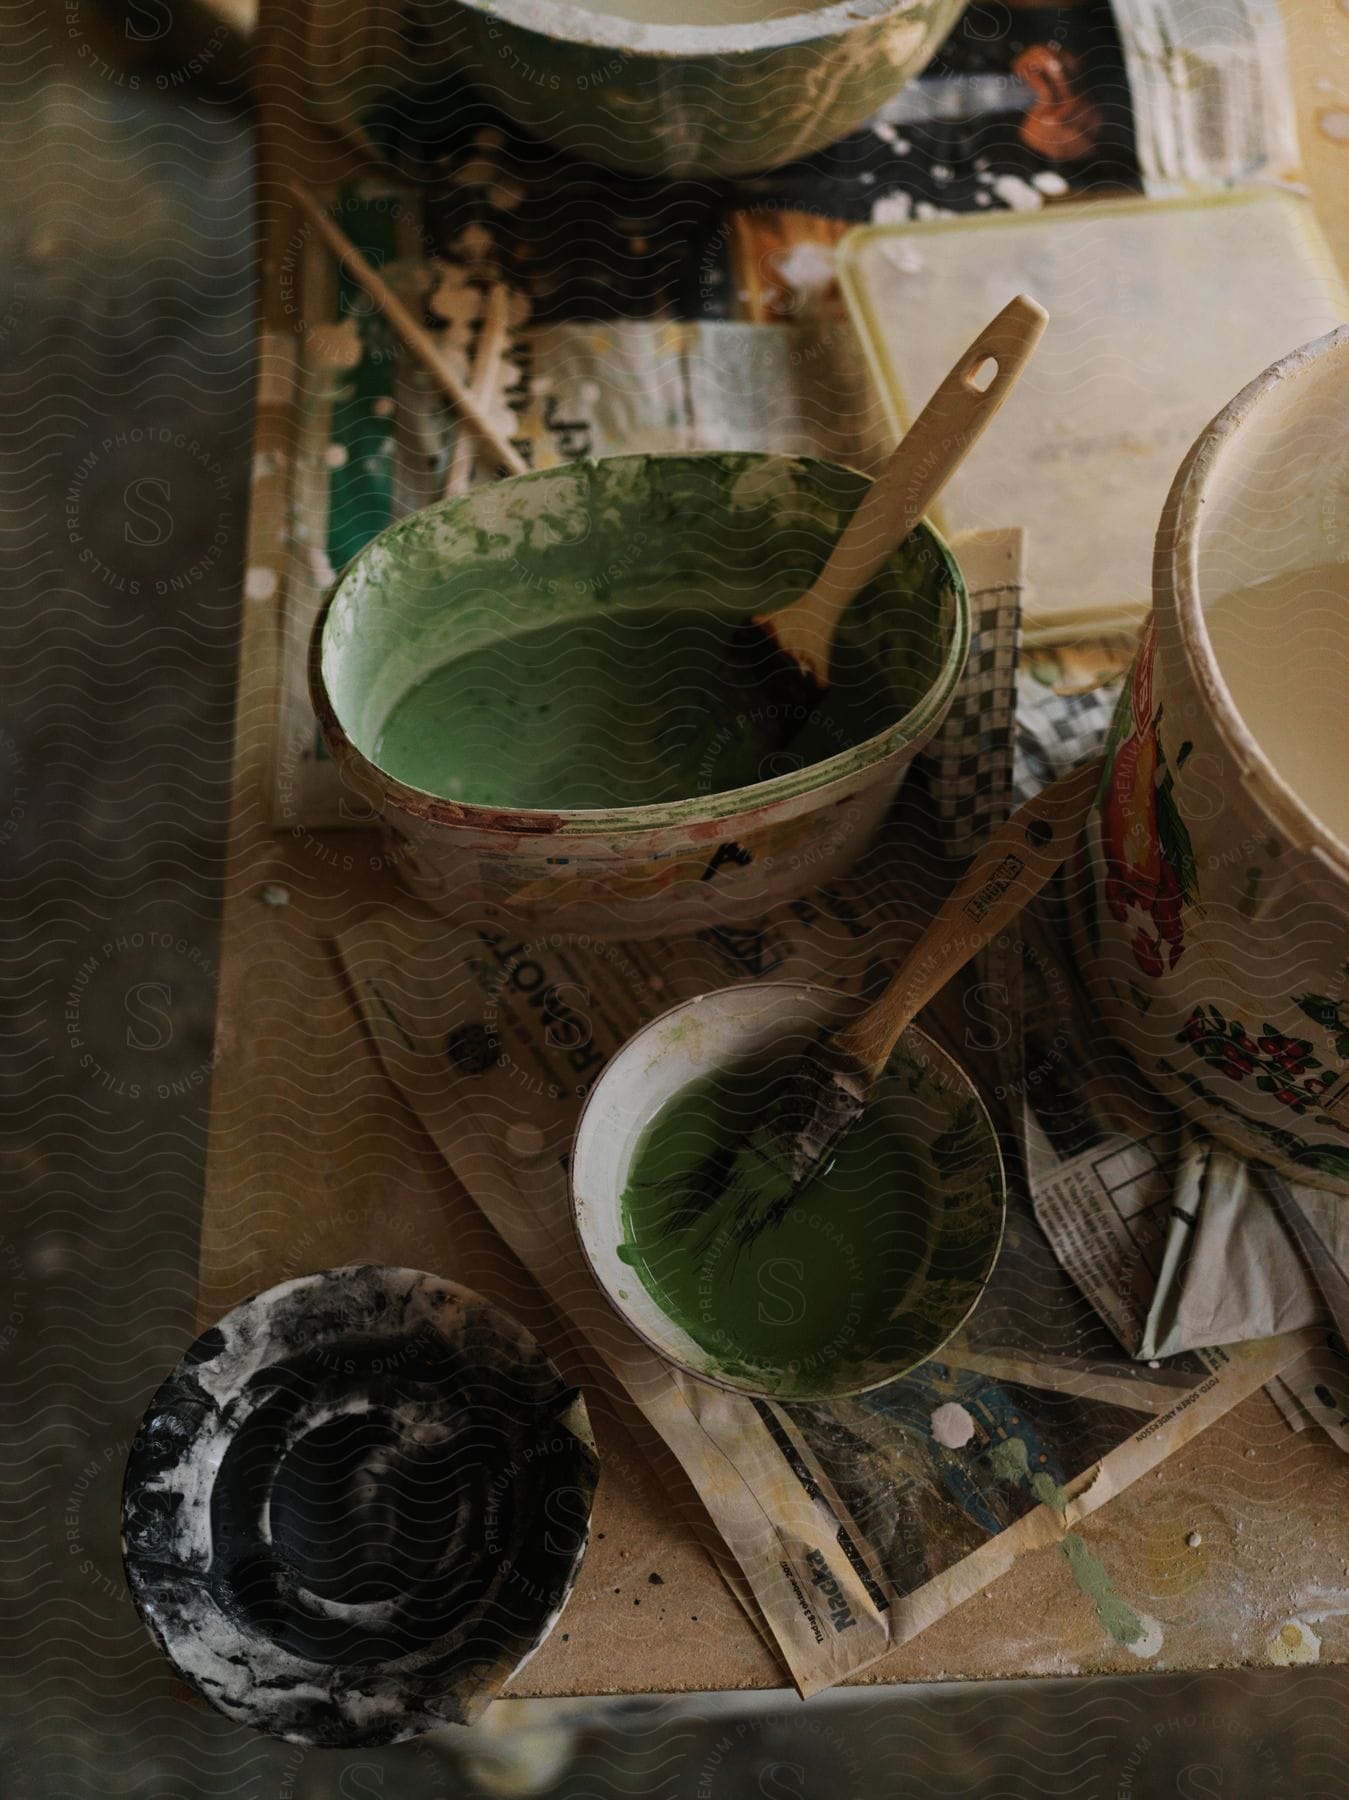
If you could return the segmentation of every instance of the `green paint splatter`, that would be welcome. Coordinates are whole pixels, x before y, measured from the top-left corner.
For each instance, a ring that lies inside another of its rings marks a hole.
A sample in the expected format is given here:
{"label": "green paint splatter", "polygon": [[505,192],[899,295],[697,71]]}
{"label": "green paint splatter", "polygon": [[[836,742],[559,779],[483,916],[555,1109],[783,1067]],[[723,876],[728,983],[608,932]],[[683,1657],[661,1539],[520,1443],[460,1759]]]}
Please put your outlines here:
{"label": "green paint splatter", "polygon": [[1030,1482],[1031,1490],[1039,1501],[1062,1514],[1065,1512],[1068,1498],[1065,1490],[1055,1483],[1047,1473],[1039,1472],[1032,1477]]}
{"label": "green paint splatter", "polygon": [[1070,1530],[1059,1544],[1080,1590],[1093,1601],[1098,1619],[1115,1642],[1125,1648],[1137,1643],[1145,1636],[1145,1628],[1134,1609],[1114,1592],[1107,1570],[1082,1539]]}
{"label": "green paint splatter", "polygon": [[[1068,1529],[1059,1545],[1080,1591],[1092,1601],[1099,1621],[1114,1641],[1124,1648],[1140,1643],[1147,1631],[1135,1610],[1115,1593],[1105,1566],[1078,1535]],[[1047,1472],[1030,1473],[1029,1452],[1023,1439],[1009,1438],[994,1446],[989,1458],[994,1474],[1006,1481],[1025,1480],[1036,1499],[1064,1518],[1069,1495]]]}
{"label": "green paint splatter", "polygon": [[1006,1481],[1029,1478],[1029,1458],[1027,1448],[1023,1440],[1013,1437],[996,1444],[991,1449],[989,1459],[994,1474],[1000,1479]]}

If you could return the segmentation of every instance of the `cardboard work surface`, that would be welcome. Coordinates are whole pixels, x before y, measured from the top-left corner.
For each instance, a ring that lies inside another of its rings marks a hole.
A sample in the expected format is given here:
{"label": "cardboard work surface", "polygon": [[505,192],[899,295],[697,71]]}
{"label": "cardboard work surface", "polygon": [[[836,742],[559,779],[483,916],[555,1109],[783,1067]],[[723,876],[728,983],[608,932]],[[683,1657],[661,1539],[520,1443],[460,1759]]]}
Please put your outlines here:
{"label": "cardboard work surface", "polygon": [[[319,190],[356,169],[348,155],[306,128],[288,97],[289,26],[264,5],[258,49],[262,113],[263,347],[248,569],[276,574],[249,578],[245,591],[228,882],[221,942],[219,1010],[199,1289],[201,1324],[269,1284],[323,1266],[370,1259],[436,1270],[503,1304],[551,1349],[559,1336],[542,1295],[465,1195],[381,1068],[349,996],[331,941],[358,910],[388,895],[377,839],[364,833],[272,829],[270,751],[279,664],[281,593],[295,549],[285,534],[292,416],[286,312],[277,279],[290,222],[273,184],[279,171],[306,176]],[[1112,1641],[1055,1545],[1032,1551],[982,1594],[867,1671],[867,1683],[1305,1661],[1343,1658],[1349,1649],[1349,1577],[1343,1541],[1349,1473],[1342,1455],[1317,1433],[1291,1434],[1264,1393],[1258,1393],[1084,1523],[1080,1534],[1108,1567],[1114,1587],[1165,1626],[1165,1652],[1146,1665]],[[603,1468],[592,1541],[578,1587],[556,1631],[507,1690],[515,1695],[573,1695],[780,1687],[786,1678],[709,1556],[701,1508],[668,1458],[653,1458],[608,1398],[589,1393]],[[1349,14],[1336,7],[1290,7],[1290,44],[1306,158],[1326,231],[1342,258],[1349,247],[1349,136],[1326,121],[1325,71],[1349,70]]]}

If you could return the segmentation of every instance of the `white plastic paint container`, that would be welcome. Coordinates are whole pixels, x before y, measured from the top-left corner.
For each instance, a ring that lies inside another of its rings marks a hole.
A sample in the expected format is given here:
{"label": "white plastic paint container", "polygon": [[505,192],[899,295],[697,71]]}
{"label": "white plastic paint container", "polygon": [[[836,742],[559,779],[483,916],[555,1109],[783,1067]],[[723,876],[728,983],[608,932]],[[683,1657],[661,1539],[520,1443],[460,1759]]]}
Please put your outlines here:
{"label": "white plastic paint container", "polygon": [[412,516],[375,538],[345,570],[315,627],[310,660],[311,695],[329,749],[348,783],[380,811],[394,840],[392,859],[412,891],[449,916],[484,910],[558,930],[631,938],[753,923],[774,905],[823,884],[848,868],[874,836],[910,762],[942,724],[964,666],[971,631],[967,593],[950,550],[925,523],[897,551],[879,580],[852,607],[880,606],[894,679],[909,692],[921,667],[916,699],[886,729],[823,760],[733,789],[663,803],[588,810],[512,810],[449,799],[408,786],[378,767],[376,745],[392,709],[420,678],[486,641],[633,602],[652,583],[686,572],[688,592],[742,614],[796,598],[814,576],[868,483],[863,474],[808,459],[720,452],[685,456],[628,456],[559,467],[495,484]]}
{"label": "white plastic paint container", "polygon": [[1080,922],[1082,964],[1104,1020],[1155,1085],[1218,1139],[1314,1184],[1349,1192],[1349,848],[1343,835],[1349,762],[1349,333],[1345,326],[1283,358],[1246,387],[1201,434],[1173,482],[1156,541],[1153,614],[1111,727],[1106,778],[1087,834],[1093,883]]}

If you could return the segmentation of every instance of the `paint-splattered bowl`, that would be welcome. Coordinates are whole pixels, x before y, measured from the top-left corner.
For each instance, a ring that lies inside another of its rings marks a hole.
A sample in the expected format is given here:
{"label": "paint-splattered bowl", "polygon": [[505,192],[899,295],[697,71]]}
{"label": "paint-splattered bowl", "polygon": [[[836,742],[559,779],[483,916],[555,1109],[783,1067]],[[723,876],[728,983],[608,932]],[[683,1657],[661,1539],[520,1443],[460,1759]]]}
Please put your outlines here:
{"label": "paint-splattered bowl", "polygon": [[[756,6],[725,0],[716,8],[669,7],[671,23],[639,22],[606,9],[560,0],[431,0],[431,4],[379,13],[328,7],[310,25],[311,103],[367,142],[389,140],[391,120],[423,120],[445,106],[447,63],[468,74],[502,112],[582,161],[649,176],[720,178],[753,173],[807,156],[862,124],[927,65],[955,22],[965,0],[838,0],[755,20]],[[700,9],[716,23],[689,22]]]}
{"label": "paint-splattered bowl", "polygon": [[789,766],[748,786],[663,803],[588,810],[504,810],[411,788],[378,766],[376,745],[392,709],[427,673],[494,640],[667,596],[675,583],[711,618],[735,619],[795,599],[809,586],[868,484],[867,476],[822,461],[748,453],[625,456],[549,469],[484,487],[403,520],[374,539],[345,570],[315,626],[310,659],[310,691],[327,746],[349,785],[380,811],[394,840],[393,860],[409,888],[451,917],[498,912],[548,929],[633,938],[753,923],[774,905],[842,874],[873,838],[907,768],[946,716],[965,662],[970,632],[968,596],[950,549],[924,521],[844,614],[839,633],[885,644],[881,670],[896,699],[892,725],[809,766]]}
{"label": "paint-splattered bowl", "polygon": [[[700,1076],[759,1052],[802,1048],[822,1026],[840,1024],[860,1003],[850,997],[802,983],[746,983],[687,1001],[647,1024],[612,1058],[588,1099],[579,1121],[571,1161],[572,1204],[581,1245],[603,1293],[628,1324],[665,1358],[699,1379],[755,1397],[779,1400],[832,1400],[882,1387],[936,1355],[969,1316],[992,1274],[1006,1225],[1006,1185],[997,1134],[977,1090],[957,1063],[915,1026],[904,1033],[888,1067],[901,1095],[889,1102],[895,1119],[923,1161],[923,1191],[893,1194],[895,1228],[920,1242],[903,1288],[887,1298],[893,1323],[885,1361],[859,1358],[847,1327],[803,1360],[748,1361],[731,1321],[712,1317],[680,1323],[632,1262],[622,1197],[646,1129],[662,1106]],[[785,1341],[812,1305],[811,1268],[772,1266],[771,1291],[764,1289],[759,1324],[780,1319]],[[720,1257],[725,1247],[715,1237],[699,1254]],[[823,1253],[831,1226],[824,1216],[817,1221]]]}
{"label": "paint-splattered bowl", "polygon": [[333,1746],[394,1742],[442,1724],[471,1722],[547,1634],[574,1585],[586,1543],[598,1465],[584,1403],[512,1318],[467,1289],[418,1271],[366,1266],[328,1270],[289,1281],[242,1303],[201,1336],[154,1396],[128,1460],[123,1497],[123,1548],[128,1581],[141,1616],[176,1669],[229,1718],[299,1743]]}

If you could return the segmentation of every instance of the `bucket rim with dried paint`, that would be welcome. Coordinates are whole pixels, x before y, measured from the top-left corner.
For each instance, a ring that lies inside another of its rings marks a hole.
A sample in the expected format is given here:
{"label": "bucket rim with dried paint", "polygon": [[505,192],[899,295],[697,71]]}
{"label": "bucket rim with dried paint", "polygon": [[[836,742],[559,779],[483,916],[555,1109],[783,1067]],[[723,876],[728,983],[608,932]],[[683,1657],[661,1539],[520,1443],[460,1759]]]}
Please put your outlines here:
{"label": "bucket rim with dried paint", "polygon": [[957,559],[942,534],[924,517],[909,535],[922,537],[935,553],[940,575],[954,596],[953,626],[940,667],[915,705],[882,731],[825,759],[750,785],[678,800],[608,808],[516,808],[448,799],[398,780],[357,746],[338,715],[323,673],[327,626],[356,572],[404,534],[427,531],[437,520],[469,512],[476,501],[530,484],[633,464],[739,462],[747,466],[772,462],[872,479],[851,466],[816,457],[749,451],[642,452],[571,462],[509,478],[424,508],[378,532],[345,566],[320,609],[311,632],[307,664],[310,699],[326,746],[340,772],[351,770],[357,785],[380,790],[383,804],[427,823],[521,836],[604,834],[619,837],[675,828],[714,824],[808,795],[818,795],[886,761],[897,749],[919,749],[943,719],[964,669],[971,641],[970,599]]}
{"label": "bucket rim with dried paint", "polygon": [[490,21],[498,20],[549,40],[584,48],[608,48],[654,59],[683,61],[707,55],[735,56],[798,46],[834,37],[844,37],[854,28],[872,25],[889,17],[922,12],[928,0],[831,0],[831,4],[768,20],[729,25],[658,24],[597,11],[562,0],[458,0],[458,4]]}
{"label": "bucket rim with dried paint", "polygon": [[[978,1246],[975,1269],[927,1342],[907,1362],[897,1360],[869,1379],[828,1384],[818,1388],[767,1386],[715,1367],[712,1354],[688,1338],[688,1348],[678,1342],[688,1335],[648,1292],[635,1268],[628,1277],[628,1287],[640,1290],[635,1301],[603,1268],[593,1213],[600,1208],[622,1223],[622,1184],[604,1183],[604,1193],[591,1193],[593,1151],[618,1155],[626,1177],[642,1136],[664,1100],[642,1108],[635,1091],[652,1073],[693,1013],[701,1011],[705,1029],[724,1028],[711,1057],[699,1052],[670,1093],[717,1066],[717,1059],[747,1054],[775,1040],[766,1033],[838,1023],[865,1004],[860,998],[812,981],[750,981],[694,996],[667,1009],[634,1032],[611,1057],[584,1102],[576,1124],[569,1161],[569,1205],[582,1256],[602,1296],[628,1328],[667,1363],[695,1380],[744,1397],[777,1402],[827,1402],[875,1392],[900,1380],[937,1354],[969,1320],[985,1293],[1001,1255],[1008,1213],[1006,1168],[999,1135],[980,1090],[966,1069],[917,1025],[907,1027],[897,1047],[914,1053],[960,1101],[973,1107],[992,1188],[990,1230]],[[636,1129],[624,1146],[603,1109],[616,1105]],[[755,1038],[750,1012],[757,1002],[763,1008],[762,1038]],[[655,1314],[668,1329],[664,1334],[644,1323],[642,1314]]]}
{"label": "bucket rim with dried paint", "polygon": [[1225,748],[1236,762],[1246,790],[1292,844],[1316,852],[1329,866],[1327,873],[1349,890],[1349,845],[1337,837],[1280,774],[1245,721],[1217,662],[1206,621],[1199,568],[1207,499],[1230,459],[1242,454],[1241,435],[1267,399],[1329,356],[1343,358],[1346,403],[1349,407],[1349,325],[1344,325],[1291,351],[1252,379],[1203,429],[1177,471],[1162,512],[1155,545],[1153,571],[1154,621],[1174,613],[1187,669],[1208,706],[1211,720]]}

